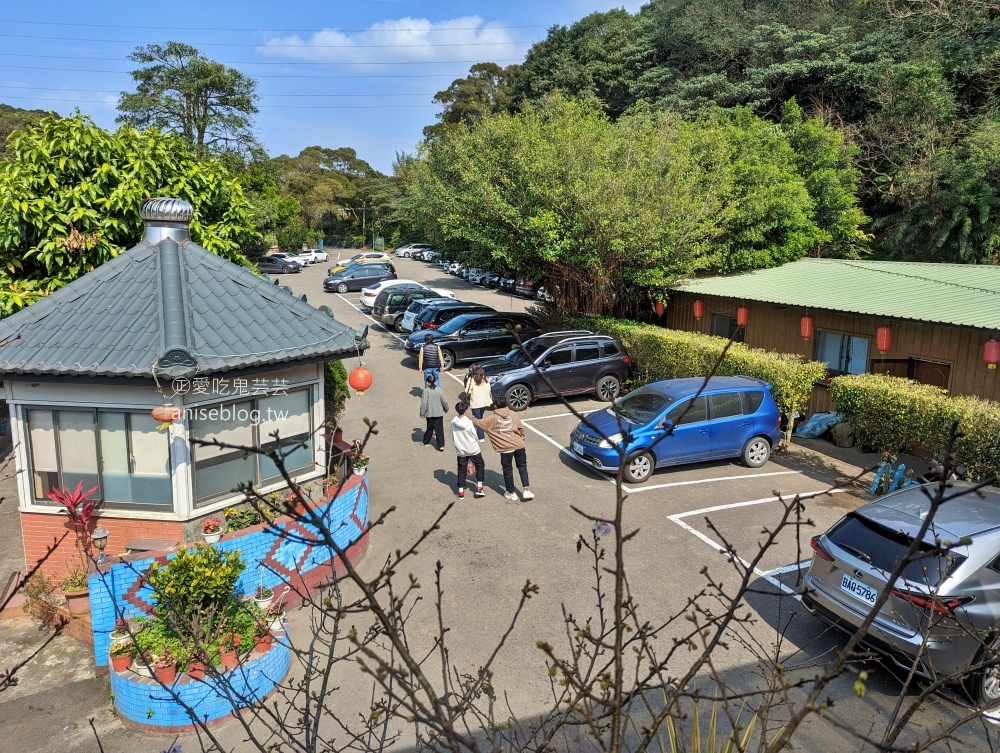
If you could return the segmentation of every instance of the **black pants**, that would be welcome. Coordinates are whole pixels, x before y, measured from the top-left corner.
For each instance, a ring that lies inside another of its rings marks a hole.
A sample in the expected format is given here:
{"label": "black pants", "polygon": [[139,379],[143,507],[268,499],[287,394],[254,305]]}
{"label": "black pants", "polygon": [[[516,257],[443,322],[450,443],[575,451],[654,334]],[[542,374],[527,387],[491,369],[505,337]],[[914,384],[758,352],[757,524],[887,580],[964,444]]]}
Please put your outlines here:
{"label": "black pants", "polygon": [[436,442],[438,449],[443,448],[445,443],[444,436],[443,417],[426,417],[426,429],[423,435],[423,442],[425,445],[430,443],[433,434],[436,438]]}
{"label": "black pants", "polygon": [[521,481],[522,487],[529,487],[529,481],[525,448],[521,448],[511,452],[504,452],[500,454],[501,459],[501,463],[505,486],[507,492],[514,492],[515,490],[512,464],[516,464]]}
{"label": "black pants", "polygon": [[481,453],[478,454],[470,456],[458,456],[457,473],[458,478],[457,487],[462,490],[465,486],[467,475],[467,466],[470,459],[475,467],[475,474],[478,484],[483,484],[485,477],[485,464]]}

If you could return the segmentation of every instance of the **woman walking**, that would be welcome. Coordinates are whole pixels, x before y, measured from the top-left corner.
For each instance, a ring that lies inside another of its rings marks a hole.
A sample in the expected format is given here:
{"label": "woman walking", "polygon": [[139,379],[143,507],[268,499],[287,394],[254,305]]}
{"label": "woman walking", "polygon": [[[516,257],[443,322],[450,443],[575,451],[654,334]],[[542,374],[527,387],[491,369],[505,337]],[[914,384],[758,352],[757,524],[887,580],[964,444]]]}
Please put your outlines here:
{"label": "woman walking", "polygon": [[423,446],[429,446],[432,436],[436,436],[437,449],[443,452],[445,444],[443,422],[443,416],[449,409],[443,392],[437,385],[437,381],[434,375],[427,375],[421,398],[420,416],[426,419],[426,429],[423,435]]}
{"label": "woman walking", "polygon": [[[473,365],[465,382],[464,387],[472,414],[477,419],[482,419],[487,408],[491,407],[493,401],[491,387],[485,369],[478,363]],[[481,428],[475,427],[480,444],[485,441],[485,434]]]}

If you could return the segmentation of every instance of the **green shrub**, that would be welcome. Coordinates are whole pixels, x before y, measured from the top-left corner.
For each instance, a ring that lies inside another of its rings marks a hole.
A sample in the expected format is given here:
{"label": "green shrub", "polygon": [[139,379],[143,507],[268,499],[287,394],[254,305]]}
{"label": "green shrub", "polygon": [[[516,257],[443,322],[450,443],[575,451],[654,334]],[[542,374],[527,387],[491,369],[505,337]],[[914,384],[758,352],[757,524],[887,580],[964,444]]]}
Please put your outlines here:
{"label": "green shrub", "polygon": [[193,548],[180,550],[165,566],[154,561],[146,577],[156,600],[154,615],[169,625],[174,632],[210,643],[216,638],[225,616],[225,610],[231,599],[237,581],[245,566],[238,551],[225,552],[211,546],[198,545]]}
{"label": "green shrub", "polygon": [[335,427],[344,411],[349,393],[347,369],[341,360],[334,360],[325,362],[324,377],[324,389],[326,421]]}
{"label": "green shrub", "polygon": [[909,446],[919,445],[938,455],[942,453],[952,425],[957,422],[960,434],[953,449],[956,461],[966,467],[972,480],[987,480],[1000,472],[1000,403],[972,397],[950,397],[945,390],[906,379],[880,374],[838,376],[830,382],[831,395],[838,410],[853,427],[859,440],[880,450],[894,454]]}
{"label": "green shrub", "polygon": [[[601,317],[580,317],[567,323],[573,327],[582,327],[618,338],[623,342],[640,376],[647,380],[704,376],[709,374],[719,359],[728,341],[724,338],[677,330],[625,320]],[[743,375],[770,383],[775,401],[782,413],[789,416],[806,408],[815,382],[824,377],[827,368],[824,363],[804,360],[799,356],[754,349],[740,343],[733,343],[715,372],[719,376]],[[785,443],[791,438],[786,434]]]}

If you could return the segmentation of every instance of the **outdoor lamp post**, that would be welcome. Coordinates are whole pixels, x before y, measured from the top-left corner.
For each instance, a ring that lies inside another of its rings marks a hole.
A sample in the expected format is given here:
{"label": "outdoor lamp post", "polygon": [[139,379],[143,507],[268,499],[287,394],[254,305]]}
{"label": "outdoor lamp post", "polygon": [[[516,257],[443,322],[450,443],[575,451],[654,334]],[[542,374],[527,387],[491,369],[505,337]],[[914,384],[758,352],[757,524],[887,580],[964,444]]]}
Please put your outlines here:
{"label": "outdoor lamp post", "polygon": [[105,549],[109,535],[109,533],[99,525],[90,538],[99,551],[99,554],[96,561],[96,565],[103,565],[108,563],[109,559],[105,553]]}

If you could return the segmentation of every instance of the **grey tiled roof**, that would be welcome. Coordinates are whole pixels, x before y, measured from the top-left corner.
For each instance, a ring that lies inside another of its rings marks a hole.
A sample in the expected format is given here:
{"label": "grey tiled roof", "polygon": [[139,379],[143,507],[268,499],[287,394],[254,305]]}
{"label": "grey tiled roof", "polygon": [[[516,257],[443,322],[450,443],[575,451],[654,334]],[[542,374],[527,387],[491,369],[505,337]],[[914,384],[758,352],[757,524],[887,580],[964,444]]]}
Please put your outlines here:
{"label": "grey tiled roof", "polygon": [[[199,375],[323,360],[357,353],[368,348],[368,342],[358,333],[292,294],[189,241],[162,240],[152,246],[145,241],[20,312],[0,321],[0,362],[0,375],[21,374],[151,378],[155,367],[158,378]],[[171,286],[171,268],[180,285]],[[170,295],[171,288],[180,292],[175,298]]]}

